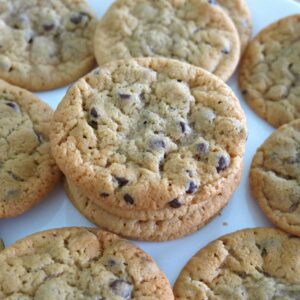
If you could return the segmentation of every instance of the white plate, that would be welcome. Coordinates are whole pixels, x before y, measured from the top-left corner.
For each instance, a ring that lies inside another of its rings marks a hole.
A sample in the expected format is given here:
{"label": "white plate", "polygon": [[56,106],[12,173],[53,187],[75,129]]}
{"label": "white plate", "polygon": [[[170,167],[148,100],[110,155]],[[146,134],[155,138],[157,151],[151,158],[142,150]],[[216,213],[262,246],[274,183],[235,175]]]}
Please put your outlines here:
{"label": "white plate", "polygon": [[[175,241],[159,243],[134,242],[152,256],[173,284],[180,271],[190,257],[201,248],[211,241],[222,235],[244,228],[263,226],[271,226],[259,209],[250,193],[248,183],[248,173],[251,160],[256,150],[271,133],[274,129],[260,118],[247,106],[237,88],[237,79],[236,75],[228,82],[239,98],[247,116],[249,131],[245,161],[245,167],[241,183],[228,205],[217,218],[196,233]],[[7,220],[0,220],[0,235],[4,240],[7,246],[19,239],[35,232],[53,228],[69,226],[93,226],[69,202],[60,184],[48,197],[32,210],[21,216]],[[300,12],[300,5],[292,0],[248,0],[254,23],[254,34],[269,24],[283,17]],[[66,87],[54,91],[38,94],[41,98],[55,108],[66,92]],[[113,1],[88,0],[100,17]]]}

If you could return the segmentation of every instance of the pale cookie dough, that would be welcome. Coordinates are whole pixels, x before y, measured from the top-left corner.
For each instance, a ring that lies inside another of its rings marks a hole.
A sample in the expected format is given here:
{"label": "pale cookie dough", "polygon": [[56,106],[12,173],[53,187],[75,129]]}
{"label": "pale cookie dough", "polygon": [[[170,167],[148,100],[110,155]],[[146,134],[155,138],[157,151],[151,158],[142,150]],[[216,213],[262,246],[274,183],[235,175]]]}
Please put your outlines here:
{"label": "pale cookie dough", "polygon": [[[233,21],[238,31],[240,39],[241,45],[241,53],[243,53],[251,37],[252,29],[252,19],[250,11],[246,2],[246,0],[207,0],[213,4],[219,4],[229,15]],[[202,1],[208,1],[204,0]]]}
{"label": "pale cookie dough", "polygon": [[94,42],[95,55],[99,65],[118,59],[126,59],[134,57],[163,57],[177,59],[201,67],[213,73],[226,81],[232,74],[237,66],[240,55],[240,43],[237,31],[232,21],[220,7],[210,4],[206,1],[194,0],[159,0],[155,1],[143,0],[118,0],[111,6],[97,26]]}
{"label": "pale cookie dough", "polygon": [[248,103],[255,112],[275,127],[278,127],[295,119],[300,118],[300,14],[288,17],[277,22],[264,29],[249,45],[243,57],[240,74],[239,81],[241,91]]}
{"label": "pale cookie dough", "polygon": [[239,181],[241,176],[242,169],[228,178],[230,184],[228,189],[224,189],[223,193],[219,194],[209,201],[204,202],[192,205],[186,210],[181,211],[175,210],[173,214],[169,211],[160,211],[159,214],[155,211],[147,211],[147,219],[144,212],[132,214],[129,219],[126,213],[122,216],[116,216],[103,209],[88,197],[84,195],[76,185],[67,180],[65,184],[65,190],[69,198],[76,208],[87,218],[92,222],[102,228],[130,239],[150,241],[162,241],[176,239],[191,233],[203,226],[219,213],[222,208],[226,205],[231,195]]}
{"label": "pale cookie dough", "polygon": [[174,299],[170,285],[166,277],[159,269],[151,257],[135,246],[113,234],[101,230],[89,228],[64,228],[37,233],[17,242],[4,250],[0,254],[0,299],[65,300],[69,299],[102,300],[170,300]]}
{"label": "pale cookie dough", "polygon": [[0,218],[11,217],[21,214],[28,210],[37,203],[52,190],[60,177],[60,173],[54,159],[51,155],[49,137],[50,124],[53,113],[50,107],[28,91],[8,84],[0,79]]}
{"label": "pale cookie dough", "polygon": [[294,234],[300,236],[300,118],[281,127],[270,136],[257,151],[253,159],[250,171],[250,179],[251,189],[262,210],[271,221],[283,230]]}
{"label": "pale cookie dough", "polygon": [[56,110],[52,125],[51,139],[52,149],[57,162],[67,177],[75,183],[102,208],[116,215],[133,219],[135,213],[151,211],[150,216],[155,211],[159,214],[174,216],[177,210],[186,213],[191,205],[213,200],[217,195],[228,194],[227,190],[234,190],[239,182],[233,175],[241,171],[247,133],[245,117],[238,101],[228,86],[214,76],[201,69],[178,61],[159,58],[143,58],[113,62],[104,66],[78,81],[69,91]]}
{"label": "pale cookie dough", "polygon": [[69,83],[77,79],[89,71],[94,66],[94,61],[92,41],[96,24],[94,14],[85,0],[28,0],[24,1],[16,0],[0,0],[0,78],[30,90],[35,91],[47,90],[59,87]]}
{"label": "pale cookie dough", "polygon": [[300,299],[300,239],[296,237],[288,235],[278,230],[270,228],[260,228],[254,229],[242,230],[219,238],[198,252],[188,263],[181,272],[174,286],[174,294],[176,300],[227,300],[231,299],[246,300],[264,300],[268,299],[281,300],[291,300]]}

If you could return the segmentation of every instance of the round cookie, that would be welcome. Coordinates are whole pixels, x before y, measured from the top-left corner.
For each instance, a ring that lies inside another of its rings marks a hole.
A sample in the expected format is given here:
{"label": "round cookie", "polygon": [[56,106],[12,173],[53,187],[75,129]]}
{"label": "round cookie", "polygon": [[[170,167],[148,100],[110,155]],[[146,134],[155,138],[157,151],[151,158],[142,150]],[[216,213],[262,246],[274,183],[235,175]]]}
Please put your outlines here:
{"label": "round cookie", "polygon": [[28,91],[11,85],[1,80],[0,81],[0,183],[0,218],[11,217],[18,215],[28,210],[38,202],[48,193],[49,193],[60,178],[60,172],[51,153],[49,138],[50,123],[52,118],[53,113],[50,107]]}
{"label": "round cookie", "polygon": [[170,285],[166,277],[159,269],[151,257],[137,247],[113,234],[101,230],[89,228],[64,228],[46,231],[35,234],[17,242],[4,250],[0,254],[0,298],[19,299],[84,299],[88,300],[103,299],[118,300],[157,299],[174,299]]}
{"label": "round cookie", "polygon": [[240,56],[240,43],[237,31],[232,21],[220,7],[210,4],[206,1],[192,0],[161,0],[157,1],[141,0],[118,0],[111,6],[97,26],[94,42],[95,55],[99,65],[119,59],[126,59],[134,57],[163,57],[175,59],[195,65],[215,74],[225,81],[230,78],[236,67]]}
{"label": "round cookie", "polygon": [[124,61],[117,61],[103,66],[78,81],[69,91],[57,108],[53,119],[51,137],[52,152],[58,164],[67,177],[71,180],[88,196],[102,208],[114,215],[134,219],[134,213],[144,214],[145,219],[154,218],[172,218],[175,214],[186,215],[191,205],[213,200],[217,195],[228,194],[226,190],[234,190],[238,182],[235,175],[241,171],[247,132],[245,122],[245,117],[238,101],[228,86],[218,78],[199,68],[178,61],[161,58],[141,58]]}
{"label": "round cookie", "polygon": [[173,289],[176,300],[197,299],[197,300],[212,299],[287,299],[299,299],[300,295],[300,269],[299,265],[300,255],[300,239],[286,234],[278,230],[271,228],[259,228],[243,230],[221,237],[208,245],[197,253],[187,264],[181,272],[175,284]]}
{"label": "round cookie", "polygon": [[250,171],[250,183],[252,192],[266,216],[276,225],[282,229],[295,235],[300,236],[300,148],[300,118],[277,129],[263,144],[257,151],[253,159]]}
{"label": "round cookie", "polygon": [[215,2],[221,6],[229,15],[233,21],[238,31],[241,44],[241,53],[243,53],[246,48],[249,41],[251,37],[252,29],[252,19],[250,11],[247,4],[245,0],[208,0],[213,3]]}
{"label": "round cookie", "polygon": [[85,0],[30,0],[26,1],[10,0],[0,0],[0,78],[1,78],[11,83],[33,91],[37,91],[53,89],[69,83],[79,78],[90,70],[94,65],[93,47],[92,41],[96,24],[94,14]]}
{"label": "round cookie", "polygon": [[[88,197],[75,185],[67,179],[64,186],[66,193],[73,204],[82,214],[92,222],[102,228],[130,239],[149,241],[163,241],[177,239],[193,232],[203,226],[219,213],[222,208],[226,205],[229,199],[240,179],[242,171],[242,167],[240,171],[236,174],[233,182],[229,189],[225,189],[223,193],[216,196],[210,201],[203,202],[199,204],[191,205],[185,214],[177,212],[165,219],[160,216],[165,214],[162,212],[157,216],[156,212],[150,211],[146,213],[149,218],[145,218],[143,211],[141,214],[136,213],[132,215],[130,219],[123,216],[116,216],[103,209]],[[231,183],[232,178],[228,178]]]}
{"label": "round cookie", "polygon": [[241,91],[248,103],[255,112],[275,127],[278,127],[295,119],[300,118],[300,68],[299,64],[300,46],[300,13],[283,19],[269,26],[259,33],[257,37],[250,43],[242,59],[239,81]]}

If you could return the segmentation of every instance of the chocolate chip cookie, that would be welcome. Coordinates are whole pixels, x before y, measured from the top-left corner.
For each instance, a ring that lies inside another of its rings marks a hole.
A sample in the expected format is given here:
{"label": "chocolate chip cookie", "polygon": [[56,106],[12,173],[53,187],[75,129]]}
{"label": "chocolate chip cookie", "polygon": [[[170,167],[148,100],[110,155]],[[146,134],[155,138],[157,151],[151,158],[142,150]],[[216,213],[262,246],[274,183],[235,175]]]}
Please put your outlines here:
{"label": "chocolate chip cookie", "polygon": [[245,53],[242,61],[239,81],[241,91],[248,103],[255,112],[275,127],[278,127],[295,119],[300,118],[300,50],[300,13],[280,20],[264,29],[249,45]]}
{"label": "chocolate chip cookie", "polygon": [[88,300],[103,299],[118,300],[163,299],[174,300],[171,288],[167,279],[154,262],[151,257],[135,246],[113,234],[100,230],[88,228],[64,228],[37,233],[17,242],[4,250],[0,254],[0,298],[19,299],[84,299]]}
{"label": "chocolate chip cookie", "polygon": [[237,65],[240,54],[240,43],[237,31],[232,21],[220,7],[210,4],[206,1],[192,0],[160,0],[156,1],[142,0],[118,0],[109,9],[97,26],[95,37],[95,55],[99,65],[118,59],[126,59],[134,57],[164,57],[176,59],[201,67],[215,74],[226,81],[233,73]]}
{"label": "chocolate chip cookie", "polygon": [[299,265],[300,255],[300,239],[296,237],[288,235],[278,230],[270,228],[259,228],[255,229],[242,230],[222,237],[216,240],[201,250],[189,261],[180,274],[175,284],[174,289],[175,299],[181,300],[192,299],[202,300],[207,299],[282,299],[291,300],[300,298],[300,269]]}
{"label": "chocolate chip cookie", "polygon": [[85,0],[42,0],[38,1],[34,0],[23,1],[13,0],[0,0],[0,78],[30,90],[35,91],[47,90],[59,87],[69,83],[80,77],[90,70],[94,64],[94,60],[92,48],[92,40],[96,23],[94,15],[90,8]]}
{"label": "chocolate chip cookie", "polygon": [[0,188],[0,218],[16,216],[28,210],[38,202],[49,192],[50,192],[59,179],[60,173],[51,154],[50,147],[49,136],[50,124],[53,113],[50,107],[28,91],[11,85],[1,80],[0,81]]}
{"label": "chocolate chip cookie", "polygon": [[187,209],[183,207],[182,209],[178,208],[172,211],[167,209],[159,211],[135,212],[130,214],[116,215],[112,214],[99,206],[96,201],[87,196],[73,183],[67,179],[65,183],[65,190],[69,198],[76,208],[87,218],[92,222],[102,228],[125,237],[137,240],[154,241],[162,241],[176,239],[191,233],[203,226],[207,223],[226,205],[228,200],[235,189],[240,179],[242,168],[237,174],[233,174],[227,179],[228,187],[221,193],[215,196],[211,201],[207,201],[197,204],[190,205]]}
{"label": "chocolate chip cookie", "polygon": [[250,11],[247,4],[245,0],[208,0],[212,5],[219,4],[229,15],[233,21],[238,31],[240,39],[241,45],[241,52],[243,53],[251,37],[252,29],[252,19]]}
{"label": "chocolate chip cookie", "polygon": [[[113,62],[103,66],[78,81],[69,91],[57,108],[53,120],[51,138],[52,150],[57,162],[67,177],[98,205],[106,211],[123,218],[142,220],[157,219],[169,219],[175,216],[183,217],[193,204],[209,205],[219,194],[225,204],[239,181],[245,147],[247,133],[244,114],[237,99],[228,86],[218,78],[199,68],[178,61],[161,58],[142,58]],[[212,209],[209,213],[213,217],[218,211]],[[220,208],[219,204],[214,207]]]}
{"label": "chocolate chip cookie", "polygon": [[293,234],[300,236],[300,118],[281,127],[272,134],[263,144],[258,150],[254,157],[250,171],[250,182],[252,191],[261,208],[268,218],[275,224],[282,229]]}

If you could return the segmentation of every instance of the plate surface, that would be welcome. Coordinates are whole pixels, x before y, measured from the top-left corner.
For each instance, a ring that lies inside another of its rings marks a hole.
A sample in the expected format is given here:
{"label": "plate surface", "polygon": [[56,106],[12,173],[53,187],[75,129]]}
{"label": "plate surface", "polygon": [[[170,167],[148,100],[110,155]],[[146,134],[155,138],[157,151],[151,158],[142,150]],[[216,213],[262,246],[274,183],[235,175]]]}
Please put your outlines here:
{"label": "plate surface", "polygon": [[[271,133],[274,129],[263,120],[258,117],[247,105],[239,92],[236,73],[229,82],[229,84],[240,100],[242,106],[246,113],[248,122],[249,136],[247,144],[243,176],[239,187],[227,206],[220,215],[206,226],[190,236],[174,241],[160,243],[134,242],[153,257],[161,268],[166,274],[172,285],[183,266],[197,251],[211,241],[222,235],[235,231],[239,229],[271,225],[261,212],[251,195],[248,183],[249,166],[256,150]],[[16,218],[5,220],[0,220],[0,235],[7,246],[19,239],[35,232],[53,228],[69,226],[94,226],[82,216],[71,204],[64,193],[61,183],[51,194],[32,210],[23,215]],[[288,15],[300,13],[300,5],[292,0],[248,0],[248,4],[252,13],[254,27],[253,35],[269,24]],[[37,95],[55,109],[65,94],[67,87]],[[113,1],[88,0],[97,13],[98,17],[102,16],[108,7]]]}

